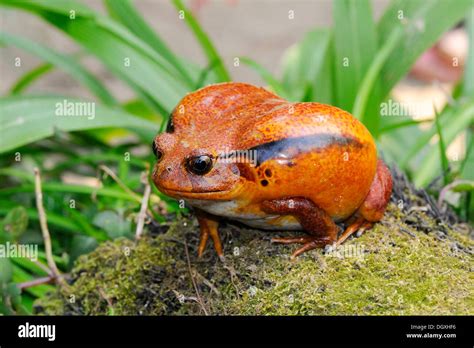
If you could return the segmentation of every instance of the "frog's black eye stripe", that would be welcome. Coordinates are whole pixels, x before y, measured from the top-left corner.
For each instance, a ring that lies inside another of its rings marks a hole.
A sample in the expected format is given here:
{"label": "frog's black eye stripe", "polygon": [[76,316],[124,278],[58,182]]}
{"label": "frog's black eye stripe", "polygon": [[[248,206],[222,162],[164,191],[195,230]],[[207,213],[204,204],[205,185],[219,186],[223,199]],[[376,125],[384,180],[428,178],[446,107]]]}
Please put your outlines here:
{"label": "frog's black eye stripe", "polygon": [[163,157],[163,155],[162,151],[159,150],[156,145],[155,141],[153,139],[152,146],[152,150],[155,156],[158,161]]}
{"label": "frog's black eye stripe", "polygon": [[291,137],[265,143],[249,149],[249,151],[256,151],[257,155],[257,166],[259,166],[266,161],[275,158],[283,158],[287,160],[293,158],[299,154],[304,152],[308,152],[312,150],[321,149],[334,145],[343,147],[350,146],[362,147],[364,145],[356,139],[351,137],[334,134],[320,133],[322,134],[316,134],[297,137]]}
{"label": "frog's black eye stripe", "polygon": [[186,165],[186,169],[190,172],[197,175],[203,175],[207,173],[211,170],[213,164],[212,159],[210,156],[206,155],[202,155],[198,156],[192,157],[187,160],[185,164]]}

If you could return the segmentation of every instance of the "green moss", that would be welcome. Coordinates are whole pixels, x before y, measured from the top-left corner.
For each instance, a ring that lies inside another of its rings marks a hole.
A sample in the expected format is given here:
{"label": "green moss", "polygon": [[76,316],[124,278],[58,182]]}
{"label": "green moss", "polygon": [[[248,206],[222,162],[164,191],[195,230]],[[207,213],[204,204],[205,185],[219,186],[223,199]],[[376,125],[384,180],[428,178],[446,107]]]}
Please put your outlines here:
{"label": "green moss", "polygon": [[[151,304],[158,315],[168,312],[165,301],[160,300],[164,274],[171,271],[171,262],[165,251],[167,243],[160,239],[146,239],[137,243],[124,239],[120,239],[113,242],[107,242],[89,255],[81,257],[77,262],[71,276],[72,280],[69,289],[51,295],[46,299],[38,303],[41,310],[47,313],[62,314],[85,314],[89,315],[100,314],[133,314],[137,315],[145,313],[141,310]],[[62,305],[58,305],[58,299],[62,299]]]}
{"label": "green moss", "polygon": [[[226,256],[225,263],[218,261],[210,245],[203,258],[197,260],[198,227],[193,219],[176,221],[165,234],[145,238],[137,243],[123,239],[103,244],[94,252],[79,259],[71,275],[71,288],[68,294],[59,291],[38,303],[38,311],[47,314],[140,314],[149,315],[172,314],[204,314],[296,315],[301,314],[326,315],[357,315],[474,314],[474,300],[472,284],[473,254],[473,241],[452,228],[448,228],[448,234],[442,233],[440,225],[421,211],[410,212],[410,217],[417,222],[413,225],[405,224],[406,216],[392,203],[384,220],[359,238],[351,238],[335,253],[325,254],[320,250],[314,250],[291,262],[289,255],[295,247],[272,244],[269,239],[275,234],[231,225],[224,226],[221,230]],[[75,304],[68,301],[72,293],[75,297]],[[190,268],[185,252],[188,245]],[[420,232],[420,225],[431,232]],[[197,293],[191,279],[196,283]]]}

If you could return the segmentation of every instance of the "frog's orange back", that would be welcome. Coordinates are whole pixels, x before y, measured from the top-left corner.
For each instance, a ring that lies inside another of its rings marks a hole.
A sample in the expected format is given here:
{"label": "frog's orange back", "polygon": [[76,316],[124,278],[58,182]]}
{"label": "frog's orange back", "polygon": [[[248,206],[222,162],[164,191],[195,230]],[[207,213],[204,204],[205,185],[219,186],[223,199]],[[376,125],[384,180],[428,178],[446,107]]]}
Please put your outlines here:
{"label": "frog's orange back", "polygon": [[275,198],[267,196],[266,191],[272,195],[276,193],[281,196],[306,196],[336,219],[342,219],[352,214],[360,205],[368,193],[375,174],[377,157],[375,144],[372,137],[363,124],[348,113],[338,108],[317,103],[296,103],[289,106],[292,112],[288,113],[278,109],[279,115],[271,114],[262,118],[250,129],[242,137],[246,144],[253,144],[256,138],[260,138],[260,144],[251,148],[257,151],[258,165],[255,169],[258,180],[266,186],[260,191],[265,199]]}

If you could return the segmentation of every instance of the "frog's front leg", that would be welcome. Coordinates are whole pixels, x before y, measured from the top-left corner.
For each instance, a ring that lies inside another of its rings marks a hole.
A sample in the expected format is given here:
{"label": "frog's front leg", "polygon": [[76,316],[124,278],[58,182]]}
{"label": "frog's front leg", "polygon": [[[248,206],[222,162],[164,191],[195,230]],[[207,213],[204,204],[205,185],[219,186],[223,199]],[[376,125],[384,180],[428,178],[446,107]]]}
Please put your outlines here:
{"label": "frog's front leg", "polygon": [[210,236],[213,241],[216,252],[219,258],[223,259],[223,253],[222,246],[218,232],[219,221],[217,217],[207,213],[199,209],[195,209],[196,216],[198,220],[200,227],[200,241],[198,249],[198,257],[201,257],[205,249],[208,240]]}
{"label": "frog's front leg", "polygon": [[303,197],[290,197],[288,198],[263,201],[261,206],[263,211],[270,214],[291,215],[295,217],[299,222],[304,230],[310,234],[306,236],[286,238],[273,238],[272,242],[282,243],[286,244],[295,243],[303,244],[303,246],[295,251],[292,255],[293,259],[302,253],[319,247],[323,247],[327,245],[331,245],[336,242],[337,237],[338,227],[327,213],[310,200]]}

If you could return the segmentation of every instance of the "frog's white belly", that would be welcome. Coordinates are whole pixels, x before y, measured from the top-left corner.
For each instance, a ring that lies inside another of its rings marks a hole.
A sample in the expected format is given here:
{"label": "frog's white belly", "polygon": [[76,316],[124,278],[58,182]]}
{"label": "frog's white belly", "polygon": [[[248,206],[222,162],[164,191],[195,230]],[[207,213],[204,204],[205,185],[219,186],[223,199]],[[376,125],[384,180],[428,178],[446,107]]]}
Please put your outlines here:
{"label": "frog's white belly", "polygon": [[218,216],[225,217],[245,224],[251,227],[269,230],[302,230],[301,226],[297,220],[291,216],[287,216],[260,214],[242,212],[239,208],[237,202],[233,201],[212,201],[206,200],[186,199],[187,203],[192,206],[203,210],[208,213]]}

